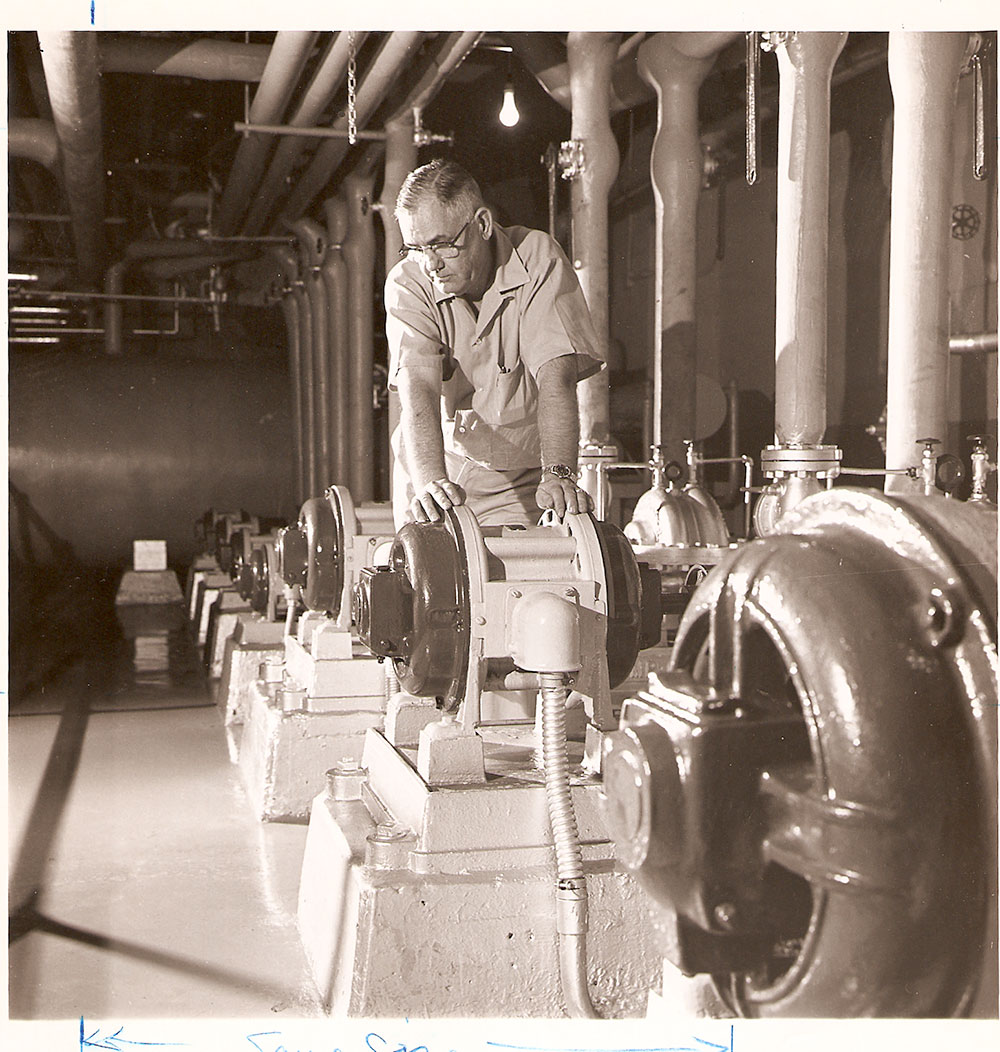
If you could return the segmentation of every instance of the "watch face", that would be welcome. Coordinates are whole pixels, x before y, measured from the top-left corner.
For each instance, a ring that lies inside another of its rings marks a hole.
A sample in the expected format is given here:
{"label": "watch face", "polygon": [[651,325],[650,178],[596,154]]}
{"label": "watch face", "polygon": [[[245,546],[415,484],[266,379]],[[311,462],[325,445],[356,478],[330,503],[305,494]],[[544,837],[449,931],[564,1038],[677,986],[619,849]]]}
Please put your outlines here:
{"label": "watch face", "polygon": [[556,465],[545,468],[545,471],[558,478],[565,479],[574,477],[575,473],[571,468],[566,465]]}

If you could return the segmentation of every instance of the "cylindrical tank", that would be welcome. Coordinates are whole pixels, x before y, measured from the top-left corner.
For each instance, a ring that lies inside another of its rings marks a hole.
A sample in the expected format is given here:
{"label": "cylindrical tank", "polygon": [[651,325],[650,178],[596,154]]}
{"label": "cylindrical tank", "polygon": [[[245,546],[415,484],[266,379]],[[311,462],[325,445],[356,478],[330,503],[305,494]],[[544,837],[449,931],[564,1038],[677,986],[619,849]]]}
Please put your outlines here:
{"label": "cylindrical tank", "polygon": [[12,355],[9,362],[10,551],[30,564],[64,557],[67,542],[78,560],[89,565],[122,565],[130,562],[134,539],[165,539],[172,563],[188,562],[197,550],[194,523],[207,505],[245,507],[259,514],[294,517],[295,502],[288,376],[284,367],[258,363],[234,370],[232,362],[188,360],[150,355],[116,358],[61,351],[35,355]]}

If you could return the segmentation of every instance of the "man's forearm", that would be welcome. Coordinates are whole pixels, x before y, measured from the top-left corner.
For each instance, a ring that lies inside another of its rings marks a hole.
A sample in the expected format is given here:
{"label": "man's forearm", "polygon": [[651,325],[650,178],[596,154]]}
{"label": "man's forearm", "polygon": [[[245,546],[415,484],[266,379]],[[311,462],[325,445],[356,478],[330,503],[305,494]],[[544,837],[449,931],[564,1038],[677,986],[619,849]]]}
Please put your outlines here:
{"label": "man's forearm", "polygon": [[400,403],[400,423],[403,445],[406,455],[406,468],[415,491],[419,491],[432,481],[446,477],[445,457],[441,422],[440,395],[433,385],[418,377],[411,377],[401,374],[399,383]]}
{"label": "man's forearm", "polygon": [[558,464],[576,465],[578,456],[579,422],[576,389],[576,364],[573,356],[564,356],[546,363],[538,373],[538,422],[543,466]]}

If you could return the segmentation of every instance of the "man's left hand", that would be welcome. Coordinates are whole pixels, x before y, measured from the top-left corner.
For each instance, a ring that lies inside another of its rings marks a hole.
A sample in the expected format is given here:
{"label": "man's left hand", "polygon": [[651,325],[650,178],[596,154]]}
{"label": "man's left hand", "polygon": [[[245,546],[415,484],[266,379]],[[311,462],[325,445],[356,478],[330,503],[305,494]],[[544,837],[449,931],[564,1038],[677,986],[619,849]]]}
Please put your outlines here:
{"label": "man's left hand", "polygon": [[584,513],[593,510],[594,504],[589,494],[580,488],[571,480],[552,477],[545,477],[537,487],[535,497],[538,507],[543,510],[552,509],[561,521],[567,511],[571,513]]}

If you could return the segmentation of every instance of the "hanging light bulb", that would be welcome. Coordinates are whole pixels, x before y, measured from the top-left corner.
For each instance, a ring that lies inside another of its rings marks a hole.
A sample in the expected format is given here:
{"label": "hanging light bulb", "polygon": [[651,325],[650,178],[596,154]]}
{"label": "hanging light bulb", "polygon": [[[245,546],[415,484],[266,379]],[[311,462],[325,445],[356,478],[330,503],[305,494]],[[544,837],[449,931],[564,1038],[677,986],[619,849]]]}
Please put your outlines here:
{"label": "hanging light bulb", "polygon": [[519,121],[519,112],[516,105],[514,94],[514,89],[512,80],[509,76],[505,85],[503,97],[503,103],[498,115],[500,122],[507,127],[514,127]]}

